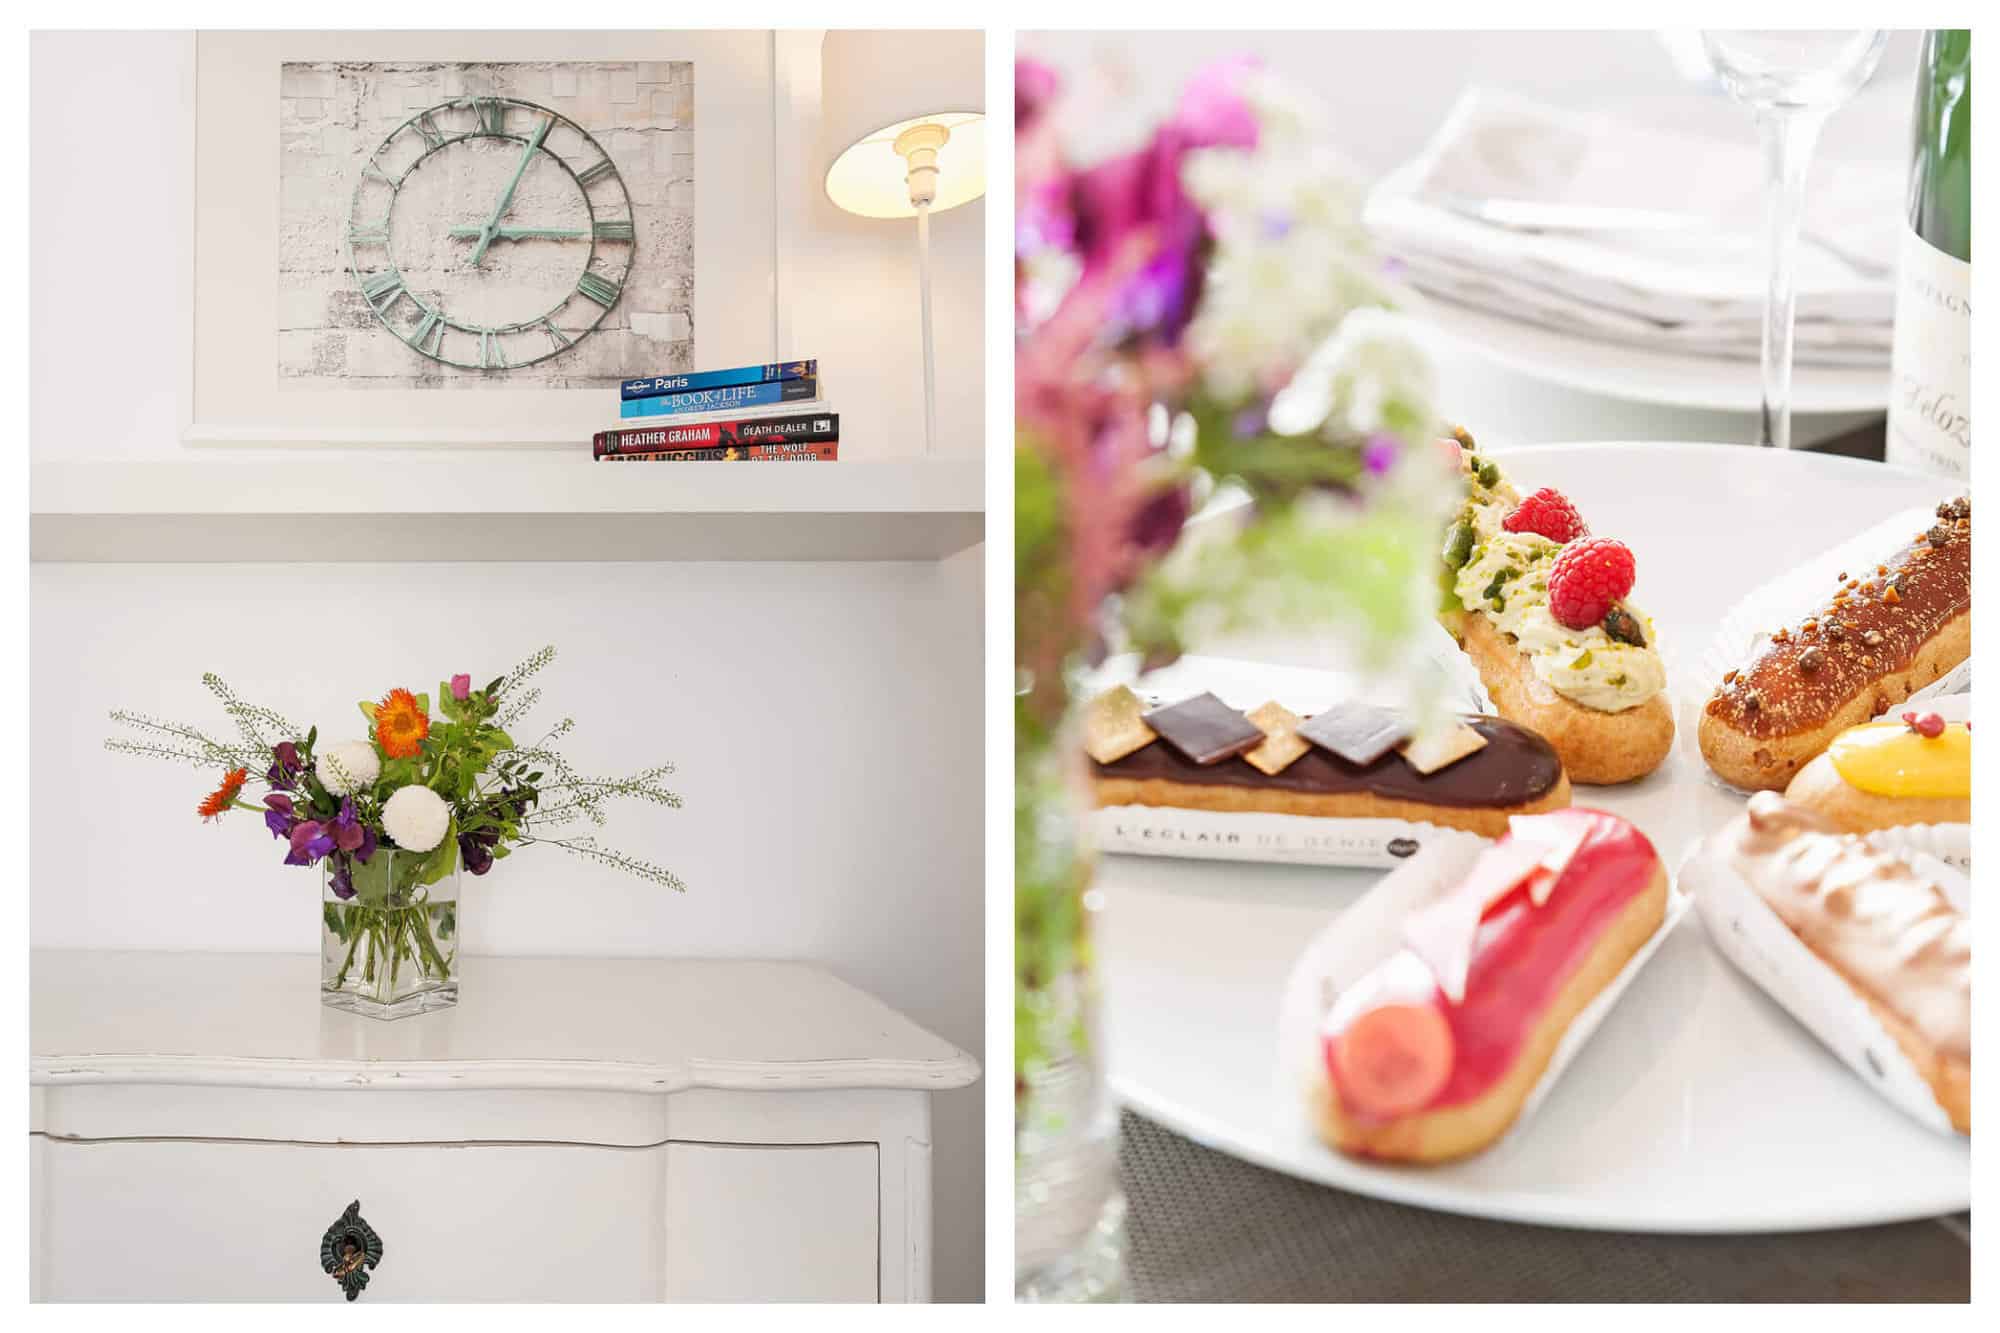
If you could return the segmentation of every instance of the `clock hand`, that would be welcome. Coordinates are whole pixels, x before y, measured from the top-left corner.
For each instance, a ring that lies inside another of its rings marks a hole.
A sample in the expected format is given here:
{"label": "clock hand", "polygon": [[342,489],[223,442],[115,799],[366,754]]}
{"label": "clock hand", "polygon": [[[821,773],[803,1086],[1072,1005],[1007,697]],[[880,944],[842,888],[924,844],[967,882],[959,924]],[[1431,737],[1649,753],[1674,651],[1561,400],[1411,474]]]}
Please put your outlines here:
{"label": "clock hand", "polygon": [[[582,230],[538,227],[512,227],[503,225],[494,229],[491,239],[498,240],[542,239],[571,239],[585,237],[588,233]],[[459,239],[472,239],[486,236],[486,228],[479,226],[462,226],[450,229],[448,236]]]}
{"label": "clock hand", "polygon": [[484,229],[470,262],[475,266],[479,264],[495,236],[501,218],[511,205],[515,192],[529,162],[552,128],[553,116],[542,121],[524,148],[511,178]]}

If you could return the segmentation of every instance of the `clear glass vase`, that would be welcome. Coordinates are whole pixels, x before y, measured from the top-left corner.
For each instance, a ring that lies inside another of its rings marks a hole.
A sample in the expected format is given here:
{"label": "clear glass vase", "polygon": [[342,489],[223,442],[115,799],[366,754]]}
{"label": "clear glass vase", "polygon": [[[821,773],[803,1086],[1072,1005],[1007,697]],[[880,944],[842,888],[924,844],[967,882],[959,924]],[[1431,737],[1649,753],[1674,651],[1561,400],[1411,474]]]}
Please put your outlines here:
{"label": "clear glass vase", "polygon": [[322,1003],[382,1020],[451,1007],[458,998],[457,933],[460,868],[455,846],[423,854],[379,846],[365,862],[340,852],[322,860]]}
{"label": "clear glass vase", "polygon": [[1091,947],[1093,857],[1083,837],[1084,800],[1079,737],[1063,726],[1049,745],[1024,744],[1017,750],[1016,907],[1016,1296],[1024,1301],[1112,1301],[1122,1298],[1123,1199],[1116,1186],[1117,1120],[1107,1081],[1098,1025],[1098,978]]}

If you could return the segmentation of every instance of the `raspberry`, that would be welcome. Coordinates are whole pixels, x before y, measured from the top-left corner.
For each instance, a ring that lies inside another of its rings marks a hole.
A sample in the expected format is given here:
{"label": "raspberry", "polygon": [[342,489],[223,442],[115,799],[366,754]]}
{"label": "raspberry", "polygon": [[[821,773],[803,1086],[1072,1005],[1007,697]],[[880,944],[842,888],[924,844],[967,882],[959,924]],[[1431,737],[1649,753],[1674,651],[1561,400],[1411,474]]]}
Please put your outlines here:
{"label": "raspberry", "polygon": [[1531,494],[1502,520],[1503,529],[1510,532],[1534,532],[1560,544],[1588,535],[1589,529],[1572,503],[1557,490],[1545,487]]}
{"label": "raspberry", "polygon": [[1945,729],[1945,722],[1941,715],[1935,712],[1920,713],[1912,711],[1902,713],[1902,719],[1914,733],[1926,738],[1936,738],[1942,735]]}
{"label": "raspberry", "polygon": [[1579,631],[1600,623],[1615,604],[1632,591],[1637,567],[1631,551],[1622,543],[1610,538],[1589,538],[1565,544],[1550,567],[1548,586],[1551,614],[1566,627]]}

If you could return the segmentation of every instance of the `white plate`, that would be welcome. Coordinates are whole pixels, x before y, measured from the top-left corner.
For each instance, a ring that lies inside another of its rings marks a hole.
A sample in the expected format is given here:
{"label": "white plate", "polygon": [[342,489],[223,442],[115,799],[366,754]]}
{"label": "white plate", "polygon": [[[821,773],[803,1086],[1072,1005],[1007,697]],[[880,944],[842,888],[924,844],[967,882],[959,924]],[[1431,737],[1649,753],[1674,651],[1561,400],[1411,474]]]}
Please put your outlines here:
{"label": "white plate", "polygon": [[[1549,327],[1515,320],[1426,294],[1423,316],[1447,337],[1504,366],[1538,380],[1632,402],[1680,408],[1754,413],[1762,409],[1761,369],[1756,361],[1690,355],[1574,335]],[[1873,367],[1798,364],[1794,367],[1793,412],[1800,415],[1885,411],[1889,400],[1889,371],[1886,364]]]}
{"label": "white plate", "polygon": [[[1275,1170],[1390,1200],[1523,1222],[1631,1231],[1714,1232],[1798,1230],[1882,1223],[1969,1207],[1968,1146],[1932,1135],[1879,1098],[1712,948],[1696,919],[1681,922],[1533,1118],[1489,1152],[1455,1165],[1417,1169],[1364,1164],[1328,1151],[1308,1134],[1296,1107],[1275,1100],[1275,1034],[1285,980],[1303,947],[1380,872],[1107,856],[1100,863],[1106,1037],[1114,1089],[1133,1108],[1199,1141]],[[1655,617],[1672,680],[1744,589],[1902,508],[1951,497],[1951,482],[1848,459],[1711,445],[1600,444],[1520,448],[1504,455],[1517,484],[1558,486],[1576,502],[1597,533],[1627,541],[1639,558],[1635,600]],[[1741,808],[1742,800],[1701,780],[1700,760],[1678,745],[1659,772],[1622,788],[1578,788],[1578,799],[1633,819],[1674,867],[1697,838]]]}

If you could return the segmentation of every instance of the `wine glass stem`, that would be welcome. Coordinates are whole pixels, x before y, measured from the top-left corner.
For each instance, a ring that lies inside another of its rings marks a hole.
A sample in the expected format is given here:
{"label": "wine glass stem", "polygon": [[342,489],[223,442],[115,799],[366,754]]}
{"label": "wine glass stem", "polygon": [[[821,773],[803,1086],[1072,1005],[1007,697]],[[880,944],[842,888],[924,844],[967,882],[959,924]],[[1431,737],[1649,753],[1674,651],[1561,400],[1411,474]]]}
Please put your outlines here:
{"label": "wine glass stem", "polygon": [[1807,170],[1823,118],[1822,112],[1794,107],[1760,107],[1758,117],[1769,190],[1767,221],[1768,282],[1760,357],[1763,389],[1760,445],[1790,448],[1797,266]]}

